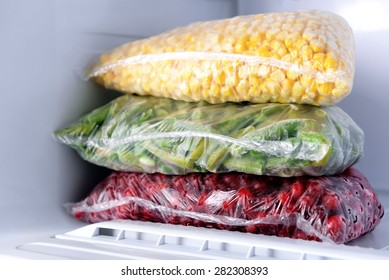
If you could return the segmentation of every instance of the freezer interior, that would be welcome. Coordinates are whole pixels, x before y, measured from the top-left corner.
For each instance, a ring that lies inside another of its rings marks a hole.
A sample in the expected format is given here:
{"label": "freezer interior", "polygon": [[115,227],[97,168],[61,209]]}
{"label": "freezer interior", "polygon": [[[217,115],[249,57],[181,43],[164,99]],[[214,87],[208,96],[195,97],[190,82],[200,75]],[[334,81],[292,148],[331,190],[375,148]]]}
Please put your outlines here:
{"label": "freezer interior", "polygon": [[362,259],[389,258],[389,216],[385,216],[374,231],[346,245],[338,245],[202,228],[196,228],[140,222],[111,222],[89,225],[74,219],[66,211],[63,203],[79,201],[84,198],[100,180],[109,174],[109,170],[83,161],[76,152],[54,141],[51,132],[120,95],[102,88],[84,78],[84,67],[103,53],[126,42],[148,37],[191,22],[224,18],[247,14],[308,9],[321,9],[333,11],[343,16],[353,28],[356,45],[356,71],[352,93],[339,104],[365,132],[365,154],[355,166],[369,179],[385,209],[389,213],[389,193],[387,187],[387,169],[389,165],[388,132],[386,122],[389,117],[386,73],[389,42],[389,24],[385,13],[389,8],[389,3],[383,0],[335,1],[302,1],[176,0],[159,1],[151,0],[50,1],[46,0],[26,1],[2,1],[0,5],[0,28],[2,36],[2,66],[0,70],[3,89],[1,114],[5,127],[0,138],[2,191],[0,198],[1,215],[0,246],[0,258],[45,259],[284,259]]}

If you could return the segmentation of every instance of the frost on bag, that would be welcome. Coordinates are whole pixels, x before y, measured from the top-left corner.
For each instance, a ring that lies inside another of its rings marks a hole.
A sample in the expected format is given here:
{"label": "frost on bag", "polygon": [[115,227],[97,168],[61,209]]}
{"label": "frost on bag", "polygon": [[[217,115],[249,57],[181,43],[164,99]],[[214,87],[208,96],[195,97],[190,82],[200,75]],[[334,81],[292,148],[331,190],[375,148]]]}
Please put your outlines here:
{"label": "frost on bag", "polygon": [[322,108],[315,106],[268,103],[264,104],[237,103],[211,104],[204,102],[192,103],[163,98],[124,95],[95,110],[74,123],[55,132],[55,136],[59,141],[76,149],[83,158],[95,164],[121,171],[173,174],[184,174],[192,172],[212,172],[216,173],[234,171],[262,175],[290,176],[307,175],[332,175],[343,171],[358,160],[363,152],[363,132],[344,111],[335,106]]}
{"label": "frost on bag", "polygon": [[150,95],[188,101],[199,101],[203,100],[213,103],[248,101],[254,103],[265,103],[269,102],[323,105],[330,105],[339,101],[349,94],[352,88],[354,72],[354,42],[352,30],[345,20],[339,16],[329,12],[319,11],[300,11],[243,16],[227,19],[195,23],[169,31],[153,37],[125,44],[100,57],[99,61],[90,67],[87,76],[108,88],[128,93],[136,93],[140,95]]}
{"label": "frost on bag", "polygon": [[98,185],[86,199],[70,206],[70,212],[74,217],[89,222],[97,222],[115,219],[130,219],[206,227],[303,239],[344,243],[354,239],[374,229],[385,212],[367,179],[355,169],[350,168],[342,174],[331,177],[295,177],[287,178],[251,175],[240,173],[172,175],[115,172]]}

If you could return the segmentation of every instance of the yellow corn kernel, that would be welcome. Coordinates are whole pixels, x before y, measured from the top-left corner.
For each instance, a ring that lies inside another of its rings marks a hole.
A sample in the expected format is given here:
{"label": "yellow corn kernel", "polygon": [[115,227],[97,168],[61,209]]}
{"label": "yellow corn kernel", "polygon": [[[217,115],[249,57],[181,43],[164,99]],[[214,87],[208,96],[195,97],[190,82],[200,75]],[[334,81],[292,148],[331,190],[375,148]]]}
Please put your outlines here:
{"label": "yellow corn kernel", "polygon": [[284,79],[281,83],[281,85],[283,93],[290,93],[292,89],[293,85],[293,82],[292,81],[288,79]]}
{"label": "yellow corn kernel", "polygon": [[322,95],[331,95],[332,91],[334,87],[334,85],[333,83],[325,82],[326,83],[318,84],[317,86],[318,92]]}
{"label": "yellow corn kernel", "polygon": [[[255,86],[259,87],[261,82],[261,80],[257,74],[249,74],[248,77],[248,83],[250,87]],[[245,82],[247,83],[247,81],[242,81]],[[241,80],[240,84],[242,82]]]}
{"label": "yellow corn kernel", "polygon": [[279,83],[270,80],[266,80],[268,81],[265,81],[265,85],[268,93],[269,93],[274,96],[280,95],[279,94],[281,90],[281,87]]}
{"label": "yellow corn kernel", "polygon": [[[199,86],[199,81],[197,79],[193,78],[189,81],[189,85],[191,92],[196,92],[199,90],[200,84]],[[168,85],[172,83],[166,83],[167,86],[170,86]],[[169,92],[169,87],[168,90]]]}
{"label": "yellow corn kernel", "polygon": [[252,34],[254,35],[250,36],[250,45],[255,46],[261,41],[262,41],[262,37],[260,33],[255,33],[257,34]]}
{"label": "yellow corn kernel", "polygon": [[277,37],[275,37],[277,40],[284,41],[288,35],[288,32],[284,30],[285,31],[282,31],[275,36]]}
{"label": "yellow corn kernel", "polygon": [[273,29],[267,30],[266,34],[266,38],[270,40],[274,39],[277,34],[280,33],[280,29],[278,28],[271,28]]}
{"label": "yellow corn kernel", "polygon": [[205,88],[210,88],[210,87],[212,83],[212,75],[208,74],[210,75],[204,75],[201,80],[202,81],[201,83],[204,89]]}
{"label": "yellow corn kernel", "polygon": [[300,81],[301,85],[305,87],[306,88],[310,88],[313,82],[314,82],[314,78],[310,75],[306,74],[304,74],[300,76]]}
{"label": "yellow corn kernel", "polygon": [[314,40],[315,39],[317,35],[316,32],[315,32],[312,30],[307,30],[302,34],[302,38],[308,41]]}
{"label": "yellow corn kernel", "polygon": [[291,48],[295,48],[296,42],[301,39],[301,34],[296,32],[287,36],[284,41],[285,45],[288,49]]}
{"label": "yellow corn kernel", "polygon": [[331,53],[327,53],[326,56],[325,60],[323,64],[324,68],[327,69],[336,70],[338,67],[338,63],[336,59]]}
{"label": "yellow corn kernel", "polygon": [[269,75],[270,71],[270,66],[266,65],[261,65],[260,67],[259,65],[258,72],[257,71],[258,75],[262,76],[263,77],[267,77]]}
{"label": "yellow corn kernel", "polygon": [[226,85],[231,86],[236,86],[239,82],[239,78],[237,73],[230,73],[226,78],[225,83]]}
{"label": "yellow corn kernel", "polygon": [[97,80],[97,82],[104,85],[105,84],[110,84],[113,79],[114,76],[112,72],[108,72],[100,78],[102,79]]}
{"label": "yellow corn kernel", "polygon": [[214,96],[220,96],[220,91],[221,93],[220,86],[220,85],[216,83],[212,83],[211,86],[210,90],[210,94]]}
{"label": "yellow corn kernel", "polygon": [[281,41],[277,40],[272,40],[271,43],[271,48],[276,51],[280,48],[283,47],[284,47],[284,45]]}
{"label": "yellow corn kernel", "polygon": [[282,56],[277,53],[273,53],[272,56],[272,58],[276,60],[280,60]]}
{"label": "yellow corn kernel", "polygon": [[272,100],[272,102],[276,102],[284,104],[287,103],[289,103],[289,100],[287,98],[279,97],[278,99]]}
{"label": "yellow corn kernel", "polygon": [[308,45],[308,42],[304,39],[299,39],[295,44],[296,49],[299,50],[303,48],[304,46]]}
{"label": "yellow corn kernel", "polygon": [[246,80],[241,80],[234,89],[234,95],[237,92],[241,93],[242,95],[247,96],[249,95],[249,91],[251,87],[256,87],[256,85],[251,86],[249,82],[245,79]]}
{"label": "yellow corn kernel", "polygon": [[110,60],[110,56],[108,54],[104,54],[100,57],[100,61],[103,63],[105,63],[109,61]]}
{"label": "yellow corn kernel", "polygon": [[261,57],[270,57],[272,56],[272,52],[270,50],[267,46],[263,46],[259,47],[257,51],[257,55]]}
{"label": "yellow corn kernel", "polygon": [[262,95],[260,94],[261,92],[259,87],[255,85],[256,86],[251,86],[248,91],[248,95],[251,100],[254,96],[255,99],[255,96]]}
{"label": "yellow corn kernel", "polygon": [[323,53],[315,53],[313,56],[313,60],[315,69],[319,70],[320,71],[324,70],[324,63],[326,55]]}
{"label": "yellow corn kernel", "polygon": [[235,45],[235,50],[237,53],[241,53],[245,51],[246,49],[246,45],[244,43],[240,43],[240,42]]}
{"label": "yellow corn kernel", "polygon": [[312,99],[308,96],[304,96],[300,99],[301,101],[299,102],[306,104],[315,104],[314,100]]}
{"label": "yellow corn kernel", "polygon": [[286,71],[287,77],[288,79],[292,80],[296,80],[299,76],[297,72],[293,70],[288,70]]}
{"label": "yellow corn kernel", "polygon": [[347,90],[350,86],[349,84],[343,81],[338,81],[335,83],[335,87],[341,89],[345,91],[347,91]]}
{"label": "yellow corn kernel", "polygon": [[308,61],[310,61],[311,60],[313,56],[313,52],[312,48],[308,45],[304,45],[301,50],[301,52],[303,60]]}
{"label": "yellow corn kernel", "polygon": [[187,81],[191,79],[193,72],[188,69],[183,73],[183,77],[185,81]]}
{"label": "yellow corn kernel", "polygon": [[293,62],[293,59],[290,53],[287,54],[282,57],[282,61],[289,62]]}
{"label": "yellow corn kernel", "polygon": [[281,82],[285,79],[285,75],[282,70],[278,69],[276,70],[270,74],[270,79],[275,82]]}
{"label": "yellow corn kernel", "polygon": [[306,95],[308,97],[312,100],[314,100],[316,98],[317,94],[315,92],[311,91],[309,92],[307,92]]}
{"label": "yellow corn kernel", "polygon": [[325,105],[330,105],[332,103],[330,97],[328,96],[319,96],[317,99],[317,103],[319,103]]}
{"label": "yellow corn kernel", "polygon": [[299,54],[298,50],[294,49],[290,49],[289,52],[290,55],[293,60],[294,60],[298,59],[299,55]]}
{"label": "yellow corn kernel", "polygon": [[305,89],[301,84],[301,83],[297,81],[297,82],[294,83],[292,90],[292,95],[295,97],[300,97],[305,94]]}
{"label": "yellow corn kernel", "polygon": [[310,45],[315,53],[319,53],[324,51],[325,46],[322,42],[317,39],[315,39],[310,41]]}
{"label": "yellow corn kernel", "polygon": [[221,88],[221,96],[226,100],[230,100],[231,97],[233,97],[234,93],[233,89],[230,87],[226,87],[226,86]]}
{"label": "yellow corn kernel", "polygon": [[334,88],[331,93],[332,93],[333,96],[337,98],[345,94],[345,90],[340,88]]}

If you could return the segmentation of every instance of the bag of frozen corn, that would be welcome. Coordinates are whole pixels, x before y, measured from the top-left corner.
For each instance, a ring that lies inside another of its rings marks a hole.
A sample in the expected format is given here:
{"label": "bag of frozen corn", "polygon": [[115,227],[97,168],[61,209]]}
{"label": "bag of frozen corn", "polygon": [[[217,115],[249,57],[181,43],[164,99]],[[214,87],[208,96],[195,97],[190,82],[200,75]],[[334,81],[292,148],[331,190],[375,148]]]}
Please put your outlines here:
{"label": "bag of frozen corn", "polygon": [[195,23],[169,31],[153,37],[128,43],[102,55],[97,63],[93,64],[88,71],[87,76],[108,88],[128,93],[136,93],[140,95],[150,95],[188,101],[207,101],[211,103],[236,102],[248,101],[254,103],[265,103],[269,102],[323,105],[330,105],[339,101],[349,94],[352,87],[354,72],[354,42],[352,30],[345,20],[339,16],[329,12],[319,11],[301,11],[293,12],[274,13],[243,16],[227,19]]}
{"label": "bag of frozen corn", "polygon": [[265,104],[239,103],[210,104],[206,102],[188,102],[148,96],[124,95],[99,108],[66,127],[55,132],[56,139],[76,149],[83,158],[95,164],[107,167],[115,170],[152,173],[158,172],[166,174],[184,174],[194,172],[209,172],[218,173],[234,171],[263,175],[287,176],[310,175],[316,176],[338,174],[358,160],[362,156],[364,137],[363,132],[346,113],[336,106],[321,107],[308,105],[269,103]]}

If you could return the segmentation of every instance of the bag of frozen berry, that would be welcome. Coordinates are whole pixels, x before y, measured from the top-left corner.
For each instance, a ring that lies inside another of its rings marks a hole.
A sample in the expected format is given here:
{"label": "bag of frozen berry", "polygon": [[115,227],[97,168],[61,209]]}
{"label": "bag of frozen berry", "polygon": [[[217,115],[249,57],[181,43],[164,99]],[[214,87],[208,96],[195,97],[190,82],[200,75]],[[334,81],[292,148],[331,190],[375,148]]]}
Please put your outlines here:
{"label": "bag of frozen berry", "polygon": [[280,177],[252,175],[241,173],[224,173],[220,174],[204,173],[196,173],[185,175],[174,175],[114,172],[98,185],[83,201],[68,205],[68,209],[74,217],[91,223],[117,219],[127,219],[205,227],[301,239],[345,243],[366,234],[375,228],[384,214],[384,210],[373,189],[365,177],[354,168],[350,168],[341,174],[327,177]]}

